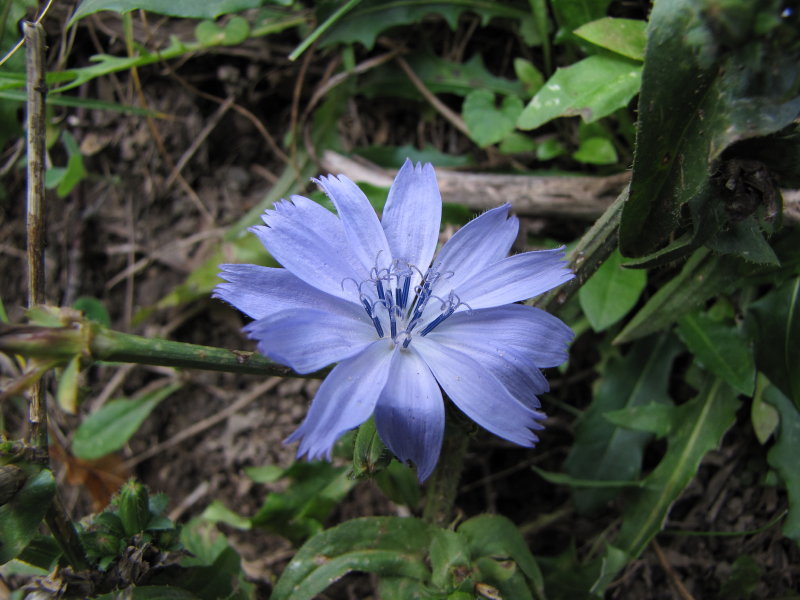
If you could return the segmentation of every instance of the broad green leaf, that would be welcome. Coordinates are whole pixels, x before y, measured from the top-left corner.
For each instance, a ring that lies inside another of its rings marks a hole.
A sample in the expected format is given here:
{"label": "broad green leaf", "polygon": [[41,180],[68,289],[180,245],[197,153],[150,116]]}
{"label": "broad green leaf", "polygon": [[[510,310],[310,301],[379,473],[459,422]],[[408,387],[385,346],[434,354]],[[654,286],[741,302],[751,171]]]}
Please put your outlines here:
{"label": "broad green leaf", "polygon": [[578,488],[614,488],[641,487],[640,481],[621,481],[588,479],[581,479],[575,478],[565,473],[548,472],[535,466],[531,468],[540,476],[547,481],[554,484]]}
{"label": "broad green leaf", "polygon": [[83,0],[75,11],[68,24],[69,27],[82,18],[100,11],[112,11],[123,14],[140,9],[160,14],[177,17],[200,19],[214,19],[222,15],[259,7],[263,4],[263,0],[204,0],[200,3],[196,0]]}
{"label": "broad green leaf", "polygon": [[640,61],[644,61],[646,38],[646,31],[647,23],[643,21],[622,18],[604,17],[603,18],[584,24],[573,32],[577,36],[596,45],[631,59]]}
{"label": "broad green leaf", "polygon": [[204,46],[227,45],[238,45],[245,41],[250,35],[250,26],[247,20],[242,17],[236,16],[223,25],[218,25],[210,20],[202,21],[195,27],[195,35],[198,41]]}
{"label": "broad green leaf", "polygon": [[370,418],[359,426],[356,435],[353,451],[353,462],[352,477],[356,479],[369,478],[384,470],[392,460],[392,455],[385,446],[379,436],[375,425],[374,418]]}
{"label": "broad green leaf", "polygon": [[8,502],[0,506],[0,564],[4,564],[20,554],[37,533],[39,524],[49,508],[55,489],[55,482],[51,471],[32,466],[25,465],[21,467],[25,474],[26,479],[23,485]]}
{"label": "broad green leaf", "polygon": [[658,437],[665,437],[673,428],[674,407],[668,404],[650,403],[605,413],[604,417],[614,425],[628,429],[653,433]]}
{"label": "broad green leaf", "polygon": [[78,402],[80,356],[74,356],[67,364],[59,375],[56,396],[59,405],[61,409],[70,414],[76,414]]}
{"label": "broad green leaf", "polygon": [[[791,232],[774,236],[773,246],[781,262],[781,266],[755,264],[731,255],[716,256],[704,248],[697,249],[684,265],[679,274],[662,286],[634,316],[614,340],[615,344],[628,342],[668,327],[682,316],[703,306],[709,298],[731,292],[747,278],[751,283],[768,282],[785,277],[788,273],[796,273],[800,263],[800,246]],[[756,364],[763,370],[761,363]]]}
{"label": "broad green leaf", "polygon": [[214,523],[222,522],[237,529],[248,530],[251,528],[251,524],[250,519],[239,515],[227,507],[219,500],[214,500],[203,512],[199,518]]}
{"label": "broad green leaf", "polygon": [[421,489],[415,474],[414,470],[394,459],[387,467],[376,475],[375,480],[383,493],[393,502],[400,505],[404,505],[412,509],[416,508],[419,504],[421,499]]}
{"label": "broad green leaf", "polygon": [[[650,19],[630,194],[623,212],[620,229],[620,247],[624,256],[651,257],[655,260],[671,260],[691,251],[712,237],[728,219],[722,200],[727,182],[716,183],[711,176],[717,171],[722,153],[734,142],[779,131],[795,119],[800,109],[800,27],[796,19],[780,19],[781,1],[719,3],[712,0],[674,0],[655,3]],[[692,223],[681,221],[688,207]]]}
{"label": "broad green leaf", "polygon": [[602,137],[591,137],[581,140],[579,147],[572,155],[575,160],[587,164],[607,165],[616,163],[618,159],[616,150],[613,144],[608,138]]}
{"label": "broad green leaf", "polygon": [[517,120],[517,128],[524,130],[534,129],[555,118],[567,116],[581,116],[585,122],[593,122],[627,105],[639,90],[642,66],[626,59],[608,56],[591,56],[569,66],[557,69],[556,73],[549,79],[524,109]]}
{"label": "broad green leaf", "polygon": [[544,78],[540,70],[528,60],[518,57],[513,60],[514,70],[518,80],[522,82],[524,86],[527,98],[532,97],[535,93],[539,91],[544,83]]}
{"label": "broad green leaf", "polygon": [[84,459],[97,459],[122,448],[158,404],[180,388],[180,384],[172,384],[134,399],[113,399],[85,419],[76,431],[72,443],[72,451],[75,456]]}
{"label": "broad green leaf", "polygon": [[514,129],[516,121],[522,109],[522,101],[516,96],[505,96],[498,107],[495,102],[495,95],[488,90],[478,89],[469,93],[465,99],[462,111],[462,115],[472,138],[479,146],[484,147],[500,142]]}
{"label": "broad green leaf", "polygon": [[748,328],[755,343],[755,353],[757,366],[776,386],[800,408],[800,329],[800,276],[785,282],[776,289],[771,291],[749,307]]}
{"label": "broad green leaf", "polygon": [[87,174],[81,153],[77,143],[73,136],[68,131],[62,131],[61,138],[67,151],[67,167],[52,167],[47,170],[45,176],[45,186],[49,189],[55,188],[58,196],[62,198],[69,194],[72,190]]}
{"label": "broad green leaf", "polygon": [[395,576],[427,581],[432,576],[422,559],[431,541],[430,526],[418,519],[394,517],[365,517],[351,520],[315,535],[304,544],[291,561],[274,587],[272,600],[310,600],[327,588],[332,583],[352,571],[365,571],[384,576]]}
{"label": "broad green leaf", "polygon": [[111,327],[111,320],[108,311],[103,303],[95,297],[83,296],[77,299],[73,302],[72,307],[82,312],[87,319],[100,324],[106,327]]}
{"label": "broad green leaf", "polygon": [[[680,350],[680,344],[671,336],[662,335],[657,338],[648,338],[636,343],[624,358],[612,358],[608,360],[590,406],[582,416],[576,426],[575,441],[564,464],[564,472],[576,479],[607,481],[633,481],[639,476],[644,448],[653,434],[616,427],[603,416],[608,412],[653,403],[670,404],[668,385],[673,360]],[[578,510],[585,513],[595,510],[617,495],[617,490],[589,489],[575,489],[573,495]]]}
{"label": "broad green leaf", "polygon": [[[406,57],[407,62],[415,74],[432,93],[447,93],[465,96],[477,89],[504,95],[524,96],[524,88],[521,82],[492,75],[485,65],[481,54],[477,53],[463,62],[450,61],[428,52],[417,52]],[[421,99],[420,93],[410,82],[406,74],[398,66],[387,64],[386,66],[375,70],[363,77],[358,86],[358,92],[368,97],[383,97],[389,94],[394,98]]]}
{"label": "broad green leaf", "polygon": [[[535,30],[530,12],[505,3],[479,0],[452,0],[448,1],[426,0],[363,0],[359,5],[333,24],[321,39],[320,46],[325,47],[336,44],[360,43],[371,50],[378,35],[388,28],[416,23],[427,17],[434,15],[441,16],[454,31],[457,27],[459,18],[464,11],[471,11],[479,16],[484,26],[493,18],[498,17],[514,20],[528,34],[533,34]],[[539,41],[528,39],[529,45],[533,45]],[[325,15],[320,15],[320,23]]]}
{"label": "broad green leaf", "polygon": [[756,389],[751,406],[751,421],[756,437],[763,446],[777,429],[780,423],[780,416],[776,408],[765,400],[764,395],[765,389],[772,385],[762,373],[759,373],[757,377]]}
{"label": "broad green leaf", "polygon": [[742,220],[729,225],[707,242],[707,246],[716,252],[723,254],[730,254],[740,256],[748,261],[768,265],[779,265],[780,262],[770,245],[765,238],[758,220],[755,215],[751,215]]}
{"label": "broad green leaf", "polygon": [[551,0],[551,6],[557,21],[560,27],[567,32],[571,32],[583,25],[603,17],[607,14],[607,8],[611,0]]}
{"label": "broad green leaf", "polygon": [[511,131],[501,142],[499,146],[499,151],[504,154],[515,154],[533,152],[537,150],[538,146],[537,142],[534,139],[516,131]]}
{"label": "broad green leaf", "polygon": [[432,570],[431,582],[439,589],[454,589],[458,584],[460,578],[456,571],[465,571],[469,569],[470,563],[470,557],[467,545],[467,539],[458,532],[442,529],[435,529],[431,532],[432,540],[429,552],[429,558]]}
{"label": "broad green leaf", "polygon": [[638,300],[647,283],[647,274],[644,270],[628,269],[622,267],[622,256],[616,249],[585,284],[579,289],[579,299],[581,307],[595,331],[602,331],[620,320],[631,310]]}
{"label": "broad green leaf", "polygon": [[711,379],[694,399],[683,405],[675,407],[674,425],[667,439],[667,451],[658,465],[643,481],[644,485],[632,493],[632,497],[625,510],[623,523],[614,545],[633,558],[638,557],[662,527],[672,505],[692,479],[696,476],[698,467],[706,453],[718,447],[724,434],[734,422],[739,403],[735,392],[719,379]]}
{"label": "broad green leaf", "polygon": [[325,520],[333,509],[355,485],[355,481],[348,477],[348,468],[336,467],[327,462],[295,462],[282,475],[290,481],[285,490],[268,494],[259,510],[250,520],[251,526],[262,528],[282,535],[298,545],[311,536],[321,531]]}
{"label": "broad green leaf", "polygon": [[752,352],[740,331],[733,325],[714,320],[703,313],[692,313],[680,318],[677,330],[679,336],[701,365],[715,375],[721,378],[737,391],[748,396],[753,394],[755,382],[755,366]]}
{"label": "broad green leaf", "polygon": [[798,457],[800,457],[800,413],[795,405],[775,386],[768,386],[764,392],[764,400],[773,406],[780,413],[780,426],[775,443],[767,455],[769,465],[776,470],[784,481],[789,497],[789,512],[782,528],[783,534],[800,544],[800,471],[798,471]]}
{"label": "broad green leaf", "polygon": [[518,528],[505,516],[484,514],[470,519],[461,524],[458,528],[458,533],[468,540],[468,545],[471,557],[511,558],[528,579],[537,597],[544,597],[544,580],[540,569]]}

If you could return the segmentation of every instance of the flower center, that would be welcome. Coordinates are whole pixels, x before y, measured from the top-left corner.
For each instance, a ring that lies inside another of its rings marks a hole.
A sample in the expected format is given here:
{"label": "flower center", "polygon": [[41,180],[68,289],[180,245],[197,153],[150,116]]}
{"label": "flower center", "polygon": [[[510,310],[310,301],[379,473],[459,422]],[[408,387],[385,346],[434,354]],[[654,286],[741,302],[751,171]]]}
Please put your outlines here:
{"label": "flower center", "polygon": [[[359,299],[372,323],[380,339],[387,335],[396,344],[401,344],[403,348],[407,348],[411,342],[413,335],[425,336],[433,330],[455,312],[462,303],[451,289],[446,299],[432,294],[433,286],[439,281],[452,275],[441,273],[431,268],[423,275],[417,267],[397,259],[388,268],[373,268],[369,279],[362,281],[358,286]],[[411,284],[416,274],[421,282],[412,288]]]}

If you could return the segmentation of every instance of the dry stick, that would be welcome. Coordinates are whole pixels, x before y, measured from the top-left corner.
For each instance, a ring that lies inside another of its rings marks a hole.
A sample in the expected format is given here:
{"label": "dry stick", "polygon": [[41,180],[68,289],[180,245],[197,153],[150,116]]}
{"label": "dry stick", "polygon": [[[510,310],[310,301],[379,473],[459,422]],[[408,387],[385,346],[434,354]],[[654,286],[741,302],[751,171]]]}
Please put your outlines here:
{"label": "dry stick", "polygon": [[414,72],[406,61],[401,56],[397,56],[396,61],[412,83],[426,100],[446,119],[457,129],[470,138],[470,134],[468,129],[462,118],[443,103],[426,87],[424,83]]}
{"label": "dry stick", "polygon": [[187,150],[183,154],[173,168],[166,182],[165,187],[169,188],[180,174],[182,170],[210,134],[217,126],[223,117],[233,105],[234,101],[234,97],[227,97],[210,118],[206,124],[200,132],[194,139]]}
{"label": "dry stick", "polygon": [[[207,222],[213,223],[214,219],[211,213],[194,190],[179,172],[176,179],[197,209]],[[148,128],[160,155],[170,169],[174,169],[174,164],[165,146],[161,136],[152,117],[148,114],[145,118]],[[144,109],[149,109],[149,105],[143,91],[137,68],[134,64],[130,70],[133,84],[141,105]],[[124,16],[126,47],[129,57],[133,58],[132,20],[129,14]]]}
{"label": "dry stick", "polygon": [[[43,30],[38,23],[24,23],[27,56],[26,73],[28,85],[27,104],[27,239],[28,289],[28,307],[44,304],[44,258],[43,254],[44,238],[43,200],[45,192],[44,183],[44,147],[45,139],[44,98],[46,90],[45,82]],[[31,387],[30,420],[31,424],[30,439],[31,445],[44,450],[43,455],[47,456],[47,422],[46,401],[39,381]]]}
{"label": "dry stick", "polygon": [[283,379],[279,377],[271,377],[224,410],[198,422],[167,440],[149,448],[143,452],[126,461],[122,467],[126,469],[131,469],[140,463],[156,455],[166,449],[176,445],[185,440],[196,435],[228,418],[259,397],[276,387]]}
{"label": "dry stick", "polygon": [[689,591],[682,582],[670,563],[668,561],[662,549],[656,540],[653,540],[651,545],[662,567],[665,571],[671,583],[682,600],[695,600],[694,596]]}
{"label": "dry stick", "polygon": [[[43,201],[45,193],[44,182],[45,104],[44,32],[41,24],[25,22],[24,35],[26,51],[27,105],[27,175],[28,179],[27,196],[28,303],[29,307],[44,303],[44,234]],[[57,489],[44,519],[63,551],[66,559],[77,570],[87,569],[89,565],[74,527],[67,516]],[[29,415],[31,424],[30,443],[34,450],[32,458],[49,469],[47,414],[46,396],[39,380],[31,388],[31,401]]]}

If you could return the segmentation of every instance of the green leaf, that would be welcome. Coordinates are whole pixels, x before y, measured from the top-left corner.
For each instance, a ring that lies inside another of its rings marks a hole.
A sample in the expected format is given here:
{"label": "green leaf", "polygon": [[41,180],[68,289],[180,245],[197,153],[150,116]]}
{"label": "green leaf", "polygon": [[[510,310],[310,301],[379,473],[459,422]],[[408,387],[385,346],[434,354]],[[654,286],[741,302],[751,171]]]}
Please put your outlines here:
{"label": "green leaf", "polygon": [[160,14],[177,17],[200,19],[214,19],[222,15],[259,7],[263,4],[263,0],[204,0],[200,3],[196,0],[83,0],[69,21],[68,26],[87,16],[103,10],[112,11],[123,14],[140,9]]}
{"label": "green leaf", "polygon": [[618,161],[618,156],[615,148],[612,142],[608,138],[602,137],[590,137],[582,140],[579,147],[572,155],[574,159],[582,163],[602,165],[614,164]]}
{"label": "green leaf", "polygon": [[456,572],[468,570],[470,563],[466,537],[454,531],[442,529],[436,529],[432,531],[432,540],[429,553],[429,557],[432,570],[432,576],[431,581],[433,585],[441,589],[454,589],[460,583],[459,579],[464,579]]}
{"label": "green leaf", "polygon": [[529,581],[538,598],[544,597],[544,580],[540,569],[518,528],[505,516],[484,514],[467,520],[458,527],[458,533],[466,538],[471,556],[476,557],[510,558],[517,564]]}
{"label": "green leaf", "polygon": [[752,352],[743,336],[735,326],[714,320],[703,313],[692,313],[680,318],[677,331],[682,340],[703,367],[722,379],[739,392],[749,396],[753,394],[755,382],[755,366]]}
{"label": "green leaf", "polygon": [[59,405],[61,409],[70,414],[75,414],[77,411],[79,384],[79,376],[80,356],[75,356],[68,362],[66,367],[61,372],[58,381],[56,396]]}
{"label": "green leaf", "polygon": [[495,106],[495,95],[488,90],[478,89],[469,93],[465,99],[462,111],[462,115],[470,133],[470,137],[481,147],[485,147],[500,141],[513,131],[516,121],[522,109],[522,101],[516,96],[505,96],[500,106]]}
{"label": "green leaf", "polygon": [[524,130],[534,129],[555,118],[567,116],[581,116],[585,122],[590,123],[610,114],[620,108],[625,107],[639,90],[642,66],[625,59],[607,56],[591,56],[564,68],[559,68],[524,109],[517,120],[517,128]]}
{"label": "green leaf", "polygon": [[800,413],[795,405],[775,386],[768,386],[764,392],[764,400],[773,406],[780,413],[780,427],[775,443],[768,453],[767,458],[769,465],[777,471],[785,483],[789,498],[789,512],[782,528],[783,534],[800,544],[800,472],[797,467],[797,461],[800,454]]}
{"label": "green leaf", "polygon": [[707,246],[716,252],[737,255],[751,262],[778,266],[780,262],[770,245],[765,238],[758,220],[755,215],[751,215],[740,221],[729,224],[717,233],[712,239],[708,241]]}
{"label": "green leaf", "polygon": [[95,297],[83,296],[73,302],[72,307],[82,312],[87,319],[100,324],[106,327],[111,327],[111,320],[108,311],[103,303]]}
{"label": "green leaf", "polygon": [[544,85],[544,78],[540,70],[528,60],[518,57],[513,60],[514,70],[518,80],[523,83],[526,93],[526,97],[530,98]]}
{"label": "green leaf", "polygon": [[355,481],[348,477],[348,468],[333,466],[327,462],[317,462],[296,462],[283,472],[283,477],[289,478],[289,484],[284,491],[269,493],[262,506],[250,520],[252,526],[262,528],[279,534],[298,544],[322,530],[322,524],[333,509],[355,485]]}
{"label": "green leaf", "polygon": [[[527,29],[532,30],[532,15],[527,11],[505,3],[476,0],[452,0],[448,1],[424,0],[363,0],[358,7],[349,12],[331,26],[321,40],[320,45],[326,47],[336,44],[362,43],[367,49],[372,49],[378,35],[388,28],[416,23],[432,15],[437,15],[443,18],[452,30],[456,29],[460,15],[468,10],[477,14],[485,26],[492,18],[501,17],[515,21],[523,26],[531,24]],[[319,21],[323,21],[325,15],[320,15]]]}
{"label": "green leaf", "polygon": [[200,518],[213,523],[217,523],[221,522],[241,530],[247,530],[251,529],[251,522],[249,518],[241,516],[228,508],[219,500],[214,500],[203,512],[200,516]]}
{"label": "green leaf", "polygon": [[653,433],[658,437],[665,437],[673,428],[674,407],[668,404],[650,403],[605,413],[604,417],[614,425],[628,429]]}
{"label": "green leaf", "polygon": [[757,379],[756,389],[751,408],[751,422],[756,436],[759,442],[763,445],[767,442],[771,435],[777,430],[780,423],[780,416],[776,408],[765,400],[764,395],[764,390],[771,385],[767,379],[763,374],[759,373]]}
{"label": "green leaf", "polygon": [[647,283],[647,274],[644,270],[627,269],[622,267],[622,256],[616,249],[585,284],[579,289],[579,299],[581,307],[595,331],[602,331],[620,320],[631,310],[638,300]]}
{"label": "green leaf", "polygon": [[622,18],[604,17],[603,18],[584,24],[573,32],[577,36],[598,46],[634,60],[643,61],[645,53],[647,23],[643,21]]}
{"label": "green leaf", "polygon": [[569,32],[574,31],[576,28],[605,16],[611,0],[551,0],[551,5],[557,21],[561,28]]}
{"label": "green leaf", "polygon": [[[680,350],[680,345],[674,337],[663,335],[656,338],[648,338],[636,343],[624,358],[611,358],[607,363],[591,404],[577,424],[574,443],[564,464],[564,472],[577,479],[592,479],[602,481],[634,481],[640,473],[644,447],[652,438],[652,434],[615,426],[604,417],[607,412],[653,403],[672,404],[668,392],[668,383],[674,358]],[[577,489],[572,493],[579,512],[592,512],[617,495],[615,490],[590,489]]]}
{"label": "green leaf", "polygon": [[123,447],[157,405],[181,387],[180,384],[172,384],[134,399],[116,399],[110,401],[85,419],[76,431],[72,443],[72,451],[75,456],[84,459],[96,459],[111,453]]}
{"label": "green leaf", "polygon": [[800,277],[795,277],[769,292],[756,302],[750,305],[748,316],[748,328],[755,343],[756,364],[761,371],[800,408],[800,325]]}
{"label": "green leaf", "polygon": [[[407,62],[413,71],[432,93],[447,93],[465,96],[477,89],[504,95],[524,96],[524,88],[521,82],[492,75],[484,64],[481,54],[477,53],[467,60],[462,62],[447,60],[429,52],[417,52],[406,57]],[[370,98],[385,97],[388,93],[393,98],[405,98],[415,100],[421,100],[420,92],[410,83],[406,74],[398,67],[390,63],[380,69],[376,69],[363,77],[358,86],[358,92]]]}
{"label": "green leaf", "polygon": [[383,493],[394,503],[406,506],[413,509],[419,505],[421,497],[421,489],[414,470],[394,459],[387,468],[376,474],[375,480]]}
{"label": "green leaf", "polygon": [[537,151],[538,146],[537,142],[533,139],[524,134],[515,131],[511,131],[501,142],[499,146],[499,151],[504,154],[517,154]]}
{"label": "green leaf", "polygon": [[368,517],[351,520],[316,535],[308,540],[300,549],[286,568],[274,588],[271,600],[310,600],[340,578],[352,571],[365,571],[384,576],[395,576],[426,581],[430,579],[430,573],[422,558],[430,544],[431,536],[430,526],[418,519],[394,517]]}
{"label": "green leaf", "polygon": [[564,473],[549,472],[534,466],[532,469],[540,476],[547,481],[556,485],[561,485],[578,488],[614,488],[641,487],[640,481],[621,481],[588,479],[579,479]]}
{"label": "green leaf", "polygon": [[384,445],[378,434],[373,417],[371,417],[357,429],[353,453],[353,462],[352,477],[357,479],[374,477],[378,473],[385,469],[392,460],[392,454]]}
{"label": "green leaf", "polygon": [[668,446],[666,453],[655,469],[643,481],[644,485],[634,492],[624,514],[624,521],[614,545],[633,558],[638,557],[662,527],[672,505],[692,479],[696,476],[699,465],[706,453],[718,447],[724,434],[734,422],[739,403],[735,392],[719,379],[712,379],[705,385],[696,398],[674,409],[674,425],[667,441]]}
{"label": "green leaf", "polygon": [[[781,277],[796,270],[798,266],[798,247],[792,235],[785,235],[774,244],[782,266],[758,265],[730,255],[717,256],[703,248],[697,249],[686,262],[679,274],[662,286],[633,317],[614,340],[615,344],[625,343],[666,328],[686,314],[704,305],[711,297],[730,292],[747,279],[752,283],[759,281],[770,281],[776,277]],[[768,374],[758,361],[757,353],[757,365]]]}
{"label": "green leaf", "polygon": [[36,535],[39,525],[49,508],[55,489],[55,482],[51,471],[27,465],[22,466],[27,478],[24,484],[8,502],[0,506],[0,564],[4,564],[19,555]]}
{"label": "green leaf", "polygon": [[[686,236],[672,251],[673,259],[707,241],[728,219],[722,202],[725,187],[711,180],[724,150],[735,142],[776,132],[793,122],[800,109],[800,30],[796,19],[780,19],[780,1],[718,3],[711,0],[677,0],[655,3],[650,19],[630,194],[621,218],[620,247],[624,256],[653,256],[680,232]],[[692,222],[684,222],[687,207]]]}
{"label": "green leaf", "polygon": [[749,555],[741,555],[735,560],[731,566],[731,572],[722,584],[720,591],[720,597],[732,600],[747,600],[752,597],[762,577],[763,571],[761,566]]}

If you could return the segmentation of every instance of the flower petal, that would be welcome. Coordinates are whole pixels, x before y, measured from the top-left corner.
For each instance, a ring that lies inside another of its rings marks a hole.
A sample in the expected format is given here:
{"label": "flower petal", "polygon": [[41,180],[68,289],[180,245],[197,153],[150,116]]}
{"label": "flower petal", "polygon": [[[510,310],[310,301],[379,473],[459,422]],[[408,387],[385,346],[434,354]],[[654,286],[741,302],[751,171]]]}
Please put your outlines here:
{"label": "flower petal", "polygon": [[548,250],[528,252],[511,256],[497,262],[455,286],[455,293],[460,301],[469,308],[476,309],[500,306],[531,298],[569,281],[575,276],[565,265],[563,248]]}
{"label": "flower petal", "polygon": [[[440,227],[442,207],[441,197],[433,167],[428,163],[414,165],[408,158],[399,171],[389,191],[382,217],[382,224],[394,259],[401,259],[418,268],[424,273],[430,264],[436,248]],[[419,275],[412,283],[412,290],[419,282]]]}
{"label": "flower petal", "polygon": [[384,268],[389,266],[393,258],[383,229],[371,204],[360,188],[344,175],[335,176],[329,175],[315,180],[334,204],[336,208],[350,246],[363,267],[368,273],[373,267]]}
{"label": "flower petal", "polygon": [[524,353],[527,362],[538,368],[556,367],[568,359],[567,347],[574,335],[571,329],[558,318],[540,309],[525,305],[511,304],[505,306],[455,313],[430,333],[429,337],[440,343],[456,348],[460,345],[472,347],[484,344],[490,352],[495,349],[500,352],[507,348],[514,348]]}
{"label": "flower petal", "polygon": [[344,284],[346,280],[362,281],[368,274],[353,254],[341,223],[334,214],[315,202],[300,196],[293,196],[291,201],[277,202],[274,209],[266,211],[262,218],[266,226],[256,226],[249,229],[259,237],[265,247],[276,260],[300,279],[312,286],[327,293],[358,304],[358,296],[349,288],[345,289]]}
{"label": "flower petal", "polygon": [[372,413],[388,378],[393,349],[392,344],[383,339],[367,347],[364,351],[336,366],[321,385],[302,424],[284,443],[289,443],[300,440],[297,457],[305,455],[310,459],[331,458],[333,444],[345,432],[363,423]]}
{"label": "flower petal", "polygon": [[[549,384],[533,360],[532,353],[520,347],[506,344],[503,333],[496,330],[489,330],[486,337],[475,336],[470,331],[457,327],[450,327],[446,329],[443,326],[430,334],[431,339],[451,349],[466,353],[494,375],[507,391],[520,402],[532,409],[539,409],[541,404],[536,395],[549,390]],[[479,312],[475,310],[472,315]]]}
{"label": "flower petal", "polygon": [[533,410],[516,400],[500,381],[478,362],[465,353],[445,346],[427,338],[415,338],[413,342],[415,349],[426,362],[444,391],[459,408],[471,419],[494,434],[520,445],[530,447],[539,439],[531,430],[544,428],[539,421],[545,418],[545,414]]}
{"label": "flower petal", "polygon": [[227,302],[254,319],[259,319],[283,310],[305,308],[316,308],[333,314],[352,315],[354,308],[353,304],[324,292],[304,282],[286,269],[244,264],[222,264],[220,276],[227,282],[216,285],[212,296]]}
{"label": "flower petal", "polygon": [[517,235],[519,226],[517,218],[509,215],[510,203],[485,212],[459,229],[441,249],[434,262],[433,268],[440,273],[447,274],[434,289],[435,294],[445,287],[452,289],[459,286],[462,282],[483,271],[489,265],[506,257]]}
{"label": "flower petal", "polygon": [[247,325],[244,330],[250,337],[257,340],[259,352],[277,362],[288,365],[301,374],[313,372],[333,363],[342,361],[359,353],[376,340],[377,336],[375,329],[364,313],[344,316],[313,309],[306,308],[287,310],[272,314]]}
{"label": "flower petal", "polygon": [[416,466],[420,483],[431,474],[437,463],[441,448],[445,422],[444,405],[439,387],[429,368],[418,354],[412,351],[399,351],[394,358],[387,383],[378,401],[375,411],[376,427],[381,438],[388,448],[403,462],[411,460]]}

